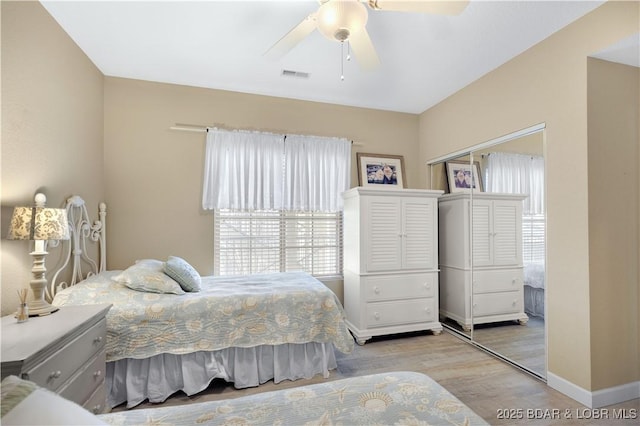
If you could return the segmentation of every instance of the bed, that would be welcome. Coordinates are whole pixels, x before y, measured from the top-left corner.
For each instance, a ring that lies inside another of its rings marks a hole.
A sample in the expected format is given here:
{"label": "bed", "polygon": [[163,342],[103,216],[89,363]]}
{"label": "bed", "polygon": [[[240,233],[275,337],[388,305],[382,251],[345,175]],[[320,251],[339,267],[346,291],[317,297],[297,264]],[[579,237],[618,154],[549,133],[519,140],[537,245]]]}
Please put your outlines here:
{"label": "bed", "polygon": [[[106,205],[100,204],[100,220],[91,223],[82,199],[76,196],[69,199],[66,206],[73,235],[65,252],[69,257],[55,273],[49,288],[55,306],[108,303],[113,305],[107,316],[106,370],[107,406],[112,407],[125,403],[128,409],[146,400],[157,404],[179,390],[191,395],[204,390],[214,378],[220,378],[232,383],[238,388],[257,386],[270,380],[277,382],[312,377],[318,373],[328,378],[329,370],[337,368],[335,350],[350,354],[355,344],[344,321],[344,311],[335,294],[318,280],[303,272],[255,275],[240,277],[199,277],[199,291],[170,291],[163,287],[160,293],[157,287],[177,284],[162,271],[170,262],[156,259],[144,259],[121,271],[105,271],[105,230]],[[101,246],[99,263],[86,260],[87,240],[96,242]],[[60,272],[70,266],[73,273],[68,283],[59,283]],[[88,273],[84,273],[82,265],[90,264]]]}
{"label": "bed", "polygon": [[544,317],[545,306],[544,302],[545,282],[545,266],[544,262],[529,262],[524,264],[524,293],[525,313],[531,316],[540,317]]}
{"label": "bed", "polygon": [[485,421],[432,379],[421,373],[400,371],[338,380],[246,396],[234,399],[205,402],[176,406],[129,410],[94,416],[80,407],[44,389],[39,389],[32,383],[11,376],[2,382],[2,423],[7,425],[20,424],[150,425],[241,424],[265,425],[286,424],[342,424],[357,425],[388,424],[487,425]]}

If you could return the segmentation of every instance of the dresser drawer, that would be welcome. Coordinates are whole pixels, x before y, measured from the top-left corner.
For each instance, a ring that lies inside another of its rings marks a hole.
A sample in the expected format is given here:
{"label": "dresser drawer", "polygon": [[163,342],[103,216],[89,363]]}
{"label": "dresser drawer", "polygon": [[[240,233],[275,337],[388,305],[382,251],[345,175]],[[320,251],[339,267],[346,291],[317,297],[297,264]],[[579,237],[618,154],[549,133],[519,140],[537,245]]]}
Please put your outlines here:
{"label": "dresser drawer", "polygon": [[85,366],[65,385],[59,390],[59,394],[67,399],[74,401],[85,401],[98,386],[104,384],[106,360],[106,351],[103,349]]}
{"label": "dresser drawer", "polygon": [[511,292],[476,294],[473,295],[473,316],[484,316],[517,313],[523,311],[523,293],[520,291],[515,291]]}
{"label": "dresser drawer", "polygon": [[106,391],[105,386],[103,381],[101,385],[97,387],[97,388],[93,393],[82,405],[86,409],[94,414],[98,414],[107,412],[106,401]]}
{"label": "dresser drawer", "polygon": [[435,290],[438,284],[438,276],[436,272],[433,273],[374,276],[369,276],[363,279],[362,291],[366,302],[376,301],[397,300],[415,298],[427,298],[432,297],[436,294]]}
{"label": "dresser drawer", "polygon": [[54,391],[64,383],[89,359],[104,347],[105,343],[106,329],[106,319],[103,318],[97,323],[53,355],[32,369],[26,372],[28,380],[34,381],[41,386]]}
{"label": "dresser drawer", "polygon": [[401,301],[368,303],[366,306],[366,326],[371,328],[378,327],[404,324],[435,321],[437,314],[436,301],[432,298],[426,299],[418,299]]}
{"label": "dresser drawer", "polygon": [[515,269],[506,269],[482,271],[473,271],[473,293],[475,294],[510,291],[516,291],[522,288],[523,284],[523,268],[517,268]]}

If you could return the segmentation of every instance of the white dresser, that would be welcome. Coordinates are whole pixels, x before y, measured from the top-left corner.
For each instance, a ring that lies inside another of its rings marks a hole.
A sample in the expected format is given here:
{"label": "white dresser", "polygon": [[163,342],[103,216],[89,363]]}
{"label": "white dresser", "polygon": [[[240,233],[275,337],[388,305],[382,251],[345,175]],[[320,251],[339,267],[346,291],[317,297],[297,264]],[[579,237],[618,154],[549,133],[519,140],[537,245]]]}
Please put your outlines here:
{"label": "white dresser", "polygon": [[489,193],[473,193],[473,211],[469,193],[444,194],[439,200],[440,304],[440,317],[454,319],[466,331],[470,331],[472,324],[516,320],[522,324],[527,323],[528,317],[524,312],[522,245],[522,201],[527,197],[522,195]]}
{"label": "white dresser", "polygon": [[62,306],[59,311],[47,316],[29,318],[26,323],[18,323],[13,315],[2,317],[1,356],[1,374],[3,378],[9,375],[15,375],[55,392],[95,413],[104,412],[106,391],[104,386],[105,368],[106,315],[111,305]]}
{"label": "white dresser", "polygon": [[443,191],[356,187],[344,192],[344,303],[348,325],[359,345],[374,336],[421,330],[431,330],[437,335],[443,330],[438,318],[438,253],[437,249],[438,233],[437,200]]}

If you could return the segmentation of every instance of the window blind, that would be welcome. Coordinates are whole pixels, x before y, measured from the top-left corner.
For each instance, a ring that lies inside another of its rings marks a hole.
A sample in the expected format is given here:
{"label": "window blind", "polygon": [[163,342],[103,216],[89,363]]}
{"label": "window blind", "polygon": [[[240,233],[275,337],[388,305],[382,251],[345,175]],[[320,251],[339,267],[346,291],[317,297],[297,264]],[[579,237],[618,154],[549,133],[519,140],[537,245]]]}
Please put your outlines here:
{"label": "window blind", "polygon": [[338,212],[317,212],[263,211],[245,211],[215,210],[214,273],[218,275],[233,275],[257,273],[296,271],[305,271],[317,277],[328,277],[342,275],[342,261],[343,257],[342,240],[342,214]]}
{"label": "window blind", "polygon": [[522,223],[523,231],[522,235],[523,241],[523,261],[525,264],[530,263],[537,263],[544,262],[545,258],[545,217],[543,214],[531,215],[524,214]]}

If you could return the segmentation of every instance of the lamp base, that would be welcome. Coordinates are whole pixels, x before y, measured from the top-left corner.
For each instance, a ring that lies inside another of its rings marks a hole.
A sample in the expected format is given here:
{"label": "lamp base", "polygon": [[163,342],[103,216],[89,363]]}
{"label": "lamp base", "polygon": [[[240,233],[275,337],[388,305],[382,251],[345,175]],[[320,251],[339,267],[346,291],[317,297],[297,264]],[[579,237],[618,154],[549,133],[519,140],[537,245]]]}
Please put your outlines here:
{"label": "lamp base", "polygon": [[41,300],[35,300],[28,303],[29,315],[31,317],[39,316],[43,316],[51,314],[59,310],[59,308],[51,305],[45,301]]}

